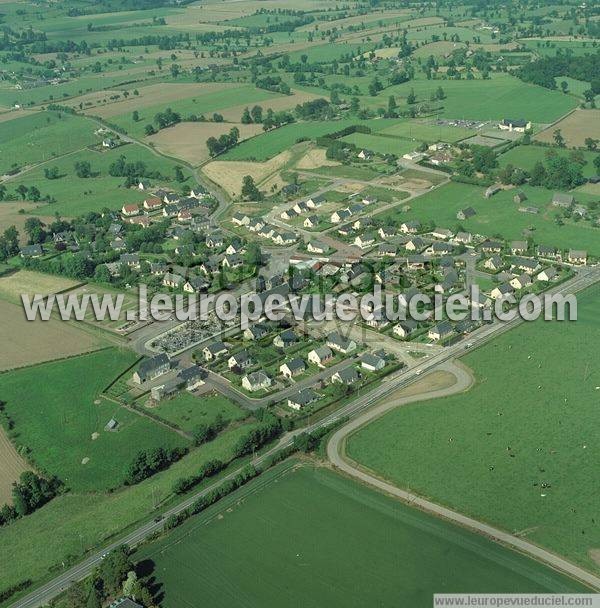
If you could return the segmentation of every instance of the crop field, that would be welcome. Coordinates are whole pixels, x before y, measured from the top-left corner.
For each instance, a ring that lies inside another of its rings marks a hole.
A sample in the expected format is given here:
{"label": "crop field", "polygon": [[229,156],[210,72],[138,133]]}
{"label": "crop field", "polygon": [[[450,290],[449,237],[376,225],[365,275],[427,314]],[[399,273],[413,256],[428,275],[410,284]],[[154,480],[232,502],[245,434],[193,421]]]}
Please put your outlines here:
{"label": "crop field", "polygon": [[[155,576],[163,591],[165,608],[192,604],[199,595],[212,607],[295,605],[302,596],[302,606],[358,607],[368,605],[430,607],[433,592],[521,591],[528,592],[579,590],[580,586],[532,561],[490,541],[420,512],[326,470],[304,465],[292,467],[286,462],[181,526],[165,537],[142,548],[135,556]],[[228,580],[235,580],[235,586],[223,585]],[[340,534],[340,530],[352,530],[351,534]]]}
{"label": "crop field", "polygon": [[98,337],[82,331],[74,325],[53,318],[48,321],[39,321],[29,322],[25,317],[21,305],[0,299],[0,316],[3,320],[0,324],[0,342],[4,345],[0,352],[0,371],[11,369],[84,353],[98,349],[105,343]]}
{"label": "crop field", "polygon": [[263,132],[261,124],[249,124],[217,122],[196,122],[194,123],[180,123],[170,128],[161,130],[155,135],[146,138],[147,142],[152,144],[160,151],[171,156],[179,158],[193,165],[198,165],[211,158],[205,141],[210,137],[218,138],[222,135],[228,133],[232,127],[238,128],[240,135],[240,142]]}
{"label": "crop field", "polygon": [[[3,541],[0,545],[0,568],[3,573],[3,588],[26,579],[37,581],[48,574],[50,567],[54,570],[60,567],[62,561],[81,554],[82,550],[95,547],[118,534],[136,522],[149,517],[154,505],[160,505],[172,495],[172,485],[180,478],[196,474],[201,466],[209,460],[219,459],[227,463],[232,457],[233,447],[240,436],[252,428],[252,424],[245,424],[219,435],[216,439],[193,450],[185,457],[167,469],[136,485],[111,493],[70,493],[57,497],[44,507],[25,518],[14,523],[2,531]],[[104,474],[105,480],[116,473],[108,469]],[[121,471],[119,463],[116,470]]]}
{"label": "crop field", "polygon": [[100,140],[94,135],[94,124],[82,117],[59,113],[42,112],[0,123],[0,174],[4,173],[15,164],[20,166],[32,165],[52,159],[96,143]]}
{"label": "crop field", "polygon": [[[569,157],[572,151],[565,149],[550,148],[532,145],[527,146],[517,146],[498,157],[499,166],[505,166],[508,164],[530,171],[538,161],[543,162],[546,160],[548,152],[557,156],[565,157]],[[583,157],[586,162],[582,167],[582,172],[585,178],[595,175],[597,171],[593,163],[596,154],[588,151],[582,151]]]}
{"label": "crop field", "polygon": [[[117,487],[122,484],[126,468],[139,450],[160,446],[173,447],[186,444],[182,437],[149,419],[127,410],[114,403],[99,399],[99,395],[110,382],[137,359],[133,353],[110,348],[87,355],[10,372],[2,376],[3,394],[7,412],[14,423],[15,442],[20,446],[26,446],[30,451],[33,462],[41,469],[57,475],[74,491],[98,491]],[[113,417],[118,423],[117,431],[107,431],[103,428]]]}
{"label": "crop field", "polygon": [[71,288],[78,284],[77,281],[72,280],[65,277],[55,276],[28,270],[19,270],[19,271],[4,277],[0,278],[0,298],[4,298],[14,302],[21,303],[20,294],[40,295],[45,296],[51,294],[60,292]]}
{"label": "crop field", "polygon": [[600,139],[600,110],[594,110],[590,109],[584,110],[577,109],[562,120],[536,135],[535,139],[545,142],[553,143],[553,135],[555,130],[560,129],[566,145],[570,147],[584,147],[586,138]]}
{"label": "crop field", "polygon": [[[173,179],[176,162],[169,162],[137,144],[128,144],[106,151],[84,150],[49,163],[48,167],[58,167],[61,178],[55,179],[45,179],[43,167],[36,168],[9,182],[11,188],[17,188],[21,183],[28,187],[36,186],[44,197],[48,195],[55,198],[56,202],[40,206],[32,212],[36,215],[49,215],[57,213],[64,217],[72,217],[92,211],[100,211],[105,208],[120,209],[123,204],[143,201],[148,195],[136,188],[125,188],[125,177],[114,177],[109,174],[109,166],[123,154],[128,162],[143,161],[149,170],[159,171],[165,178],[159,182],[167,187]],[[80,178],[75,175],[74,164],[83,161],[89,161],[94,174],[93,178]],[[184,174],[189,174],[188,170],[184,167]]]}
{"label": "crop field", "polygon": [[427,58],[430,56],[443,56],[453,52],[455,50],[465,47],[465,43],[463,42],[437,41],[439,42],[433,42],[420,46],[414,53],[415,57]]}
{"label": "crop field", "polygon": [[446,95],[443,104],[442,115],[449,118],[480,120],[499,120],[503,118],[516,116],[526,118],[535,117],[535,122],[550,123],[577,106],[577,100],[571,96],[523,82],[509,75],[499,74],[488,80],[416,80],[387,88],[377,99],[382,103],[392,94],[405,98],[413,88],[418,101],[428,101],[431,95],[441,85]]}
{"label": "crop field", "polygon": [[0,505],[8,504],[12,504],[12,484],[19,479],[21,473],[30,469],[27,463],[18,453],[10,441],[4,429],[0,426]]}
{"label": "crop field", "polygon": [[246,417],[246,413],[226,398],[219,394],[195,396],[187,392],[183,392],[172,399],[160,402],[152,411],[163,419],[172,423],[184,430],[190,431],[200,424],[211,424],[219,414],[227,421],[239,420]]}
{"label": "crop field", "polygon": [[[592,559],[591,552],[600,546],[600,522],[597,518],[596,498],[600,489],[598,477],[594,474],[600,454],[600,446],[591,437],[600,420],[597,388],[600,384],[600,362],[595,355],[600,326],[596,312],[600,288],[595,286],[578,296],[578,321],[569,323],[545,322],[526,323],[465,357],[462,361],[475,371],[478,382],[468,393],[399,408],[373,422],[350,438],[347,451],[351,457],[393,482],[471,516],[523,535],[528,539],[592,570],[600,571],[600,565]],[[548,345],[560,357],[548,356]],[[507,389],[507,378],[517,379]]]}
{"label": "crop field", "polygon": [[[528,198],[526,204],[541,207],[541,212],[535,215],[518,212],[519,205],[512,200],[516,190],[504,190],[488,200],[483,197],[484,188],[458,183],[450,183],[434,191],[411,201],[411,211],[404,213],[396,209],[374,217],[387,218],[400,222],[410,219],[417,219],[424,223],[431,220],[438,226],[447,226],[451,228],[461,225],[468,231],[488,236],[499,235],[509,240],[522,238],[523,229],[534,228],[533,238],[536,243],[567,249],[572,248],[587,249],[591,255],[600,255],[600,245],[597,230],[588,222],[566,223],[562,226],[557,225],[555,221],[556,209],[550,205],[553,192],[545,189],[526,186],[520,188]],[[478,214],[467,220],[458,222],[455,215],[459,210],[472,205]],[[593,196],[581,192],[576,198],[583,203],[594,200]]]}
{"label": "crop field", "polygon": [[443,125],[439,125],[432,121],[409,120],[403,121],[377,132],[381,134],[390,135],[416,140],[431,142],[441,141],[451,143],[462,140],[475,134],[475,130],[459,127],[455,127]]}

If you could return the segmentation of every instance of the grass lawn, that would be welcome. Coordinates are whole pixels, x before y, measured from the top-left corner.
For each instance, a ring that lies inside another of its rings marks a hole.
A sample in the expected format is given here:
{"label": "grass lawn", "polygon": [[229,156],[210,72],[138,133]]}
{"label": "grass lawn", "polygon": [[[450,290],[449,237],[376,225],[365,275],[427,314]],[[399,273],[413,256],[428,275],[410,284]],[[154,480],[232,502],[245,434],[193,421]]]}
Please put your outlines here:
{"label": "grass lawn", "polygon": [[358,148],[363,148],[381,154],[394,154],[399,156],[412,151],[417,147],[418,143],[404,139],[395,137],[383,137],[378,135],[358,133],[354,133],[344,137],[343,141],[353,144]]}
{"label": "grass lawn", "polygon": [[265,474],[228,498],[187,522],[167,536],[141,549],[136,556],[156,577],[164,595],[163,608],[195,604],[199,596],[213,608],[290,606],[317,607],[409,606],[419,608],[431,607],[433,592],[536,592],[583,591],[579,585],[520,555],[490,541],[427,515],[324,469],[304,465],[294,470],[286,463]]}
{"label": "grass lawn", "polygon": [[[418,219],[422,222],[433,220],[436,225],[454,227],[460,224],[468,231],[488,236],[500,235],[507,239],[522,239],[522,231],[527,228],[535,227],[533,239],[537,243],[564,249],[571,248],[587,249],[592,255],[600,255],[600,242],[598,229],[593,227],[590,222],[566,223],[562,226],[558,226],[554,219],[558,209],[551,206],[552,191],[541,188],[525,186],[519,189],[525,192],[528,198],[525,204],[540,207],[540,213],[536,215],[518,212],[519,203],[513,203],[514,190],[503,191],[488,199],[483,196],[484,188],[460,183],[449,183],[410,202],[411,210],[405,213],[396,208],[374,216],[378,219],[391,219],[398,222],[402,222],[408,219]],[[456,214],[459,210],[472,205],[478,214],[468,220],[459,222],[456,218]],[[594,196],[578,192],[577,199],[583,203],[594,200]]]}
{"label": "grass lawn", "polygon": [[442,125],[438,125],[431,121],[407,120],[386,128],[378,132],[380,133],[417,140],[430,142],[443,141],[452,143],[474,135],[477,131],[460,127],[454,127]]}
{"label": "grass lawn", "polygon": [[163,419],[175,424],[181,428],[190,431],[200,424],[211,424],[219,413],[226,421],[237,420],[245,418],[246,413],[226,398],[218,394],[197,397],[187,392],[182,392],[172,399],[163,401],[152,411]]}
{"label": "grass lawn", "polygon": [[[568,157],[572,152],[572,150],[531,145],[522,145],[513,148],[498,157],[500,166],[504,167],[508,164],[530,171],[538,161],[545,162],[547,152],[553,152],[562,157]],[[583,154],[586,164],[582,166],[582,172],[585,178],[596,175],[597,171],[594,166],[593,161],[597,154],[593,152],[585,151],[578,151]]]}
{"label": "grass lawn", "polygon": [[[111,381],[136,360],[136,354],[111,348],[90,354],[6,373],[0,377],[2,399],[6,404],[6,411],[14,423],[13,439],[16,446],[27,446],[36,465],[43,470],[56,475],[73,491],[95,491],[118,487],[122,482],[126,468],[139,450],[160,446],[171,447],[188,445],[183,438],[164,427],[108,401],[95,404],[99,394]],[[112,417],[119,423],[117,432],[108,432],[103,429]],[[93,439],[93,433],[98,433],[97,439]]]}
{"label": "grass lawn", "polygon": [[[13,191],[19,184],[37,187],[43,196],[49,195],[55,198],[56,202],[38,207],[32,212],[38,215],[52,215],[57,212],[64,217],[71,217],[81,215],[91,211],[100,211],[104,208],[119,209],[126,203],[143,201],[148,195],[136,188],[129,189],[124,187],[125,177],[111,177],[108,172],[110,165],[123,154],[128,162],[143,161],[149,169],[158,171],[166,178],[159,183],[178,190],[183,186],[174,180],[174,168],[177,163],[168,161],[135,144],[128,144],[109,151],[100,152],[92,150],[84,150],[49,163],[49,167],[57,166],[62,177],[50,180],[45,178],[43,168],[35,169],[19,178],[8,182],[7,187]],[[80,178],[75,175],[74,164],[79,161],[89,161],[93,172],[99,174],[92,178]],[[184,175],[190,172],[183,166]]]}
{"label": "grass lawn", "polygon": [[14,164],[21,166],[36,164],[99,142],[99,138],[94,135],[95,124],[85,118],[62,113],[47,111],[0,123],[0,175],[6,172]]}
{"label": "grass lawn", "polygon": [[600,445],[594,439],[600,420],[596,386],[600,386],[600,361],[596,355],[600,329],[597,313],[600,287],[596,284],[578,297],[578,321],[569,323],[545,322],[528,323],[498,338],[464,358],[464,362],[475,371],[478,382],[468,393],[399,408],[371,423],[350,438],[347,451],[351,457],[393,482],[478,519],[492,523],[512,532],[522,531],[527,539],[597,572],[600,568],[588,553],[600,546],[600,525],[597,509],[600,481],[595,473],[600,457]]}

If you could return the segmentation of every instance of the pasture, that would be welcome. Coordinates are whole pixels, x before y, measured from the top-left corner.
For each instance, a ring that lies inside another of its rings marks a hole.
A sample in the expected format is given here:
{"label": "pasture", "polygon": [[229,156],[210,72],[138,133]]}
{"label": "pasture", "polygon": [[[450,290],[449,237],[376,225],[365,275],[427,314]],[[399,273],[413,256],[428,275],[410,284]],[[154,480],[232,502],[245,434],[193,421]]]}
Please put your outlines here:
{"label": "pasture", "polygon": [[545,142],[554,143],[553,135],[555,130],[560,129],[566,145],[570,147],[584,147],[586,138],[600,139],[600,110],[594,109],[585,109],[587,110],[576,109],[576,110],[552,126],[536,135],[535,139]]}
{"label": "pasture", "polygon": [[263,132],[261,124],[249,124],[218,122],[195,122],[193,123],[180,123],[170,128],[161,130],[155,135],[149,137],[145,140],[161,152],[181,159],[195,166],[199,165],[211,158],[205,141],[210,137],[218,138],[224,134],[228,134],[232,127],[238,128],[240,133],[240,142]]}
{"label": "pasture", "polygon": [[22,473],[30,469],[27,463],[18,453],[10,441],[4,429],[0,426],[0,506],[7,504],[12,504],[12,486],[13,482],[17,481]]}
{"label": "pasture", "polygon": [[[33,462],[42,470],[58,476],[71,490],[87,492],[116,488],[122,484],[126,468],[138,451],[155,447],[174,447],[188,444],[182,437],[149,419],[127,410],[116,404],[99,398],[100,393],[117,376],[137,360],[133,352],[109,348],[90,354],[6,373],[2,377],[2,397],[6,404],[6,411],[15,424],[11,435],[16,445],[27,449]],[[117,431],[106,431],[104,427],[113,417],[118,423]]]}
{"label": "pasture", "polygon": [[475,134],[475,130],[459,127],[455,127],[436,124],[435,121],[413,119],[400,122],[396,124],[377,131],[380,134],[407,138],[407,139],[431,142],[442,141],[452,143],[462,140]]}
{"label": "pasture", "polygon": [[344,137],[343,141],[353,144],[358,148],[363,148],[367,150],[381,154],[393,154],[400,156],[415,149],[415,143],[405,139],[391,136],[382,136],[370,134],[354,133]]}
{"label": "pasture", "polygon": [[100,348],[104,343],[99,337],[81,330],[75,325],[52,318],[48,321],[37,320],[33,322],[27,321],[21,305],[0,299],[0,316],[3,320],[0,324],[0,341],[4,346],[0,351],[0,371],[17,368],[89,352]]}
{"label": "pasture", "polygon": [[600,447],[593,437],[600,420],[597,388],[600,384],[600,362],[595,355],[600,334],[600,323],[596,314],[600,288],[597,284],[578,296],[578,320],[573,322],[544,322],[526,323],[464,357],[463,362],[473,369],[478,381],[469,392],[428,402],[413,404],[392,411],[360,430],[350,438],[347,446],[350,457],[398,485],[471,516],[516,533],[591,570],[599,571],[600,565],[590,557],[600,545],[600,522],[597,517],[597,499],[600,483],[595,473],[600,455]]}
{"label": "pasture", "polygon": [[[156,577],[164,598],[162,604],[165,608],[193,604],[200,595],[211,607],[268,606],[287,605],[347,607],[407,605],[416,608],[430,607],[433,592],[503,592],[581,591],[578,584],[490,541],[430,516],[327,470],[292,462],[275,468],[163,537],[137,551],[136,558]],[[235,586],[222,584],[235,579]]]}
{"label": "pasture", "polygon": [[[555,223],[556,208],[550,205],[553,192],[545,189],[526,186],[520,188],[528,198],[525,204],[540,207],[540,213],[535,215],[518,212],[519,204],[512,201],[517,189],[505,190],[488,199],[483,198],[484,188],[460,183],[452,182],[411,201],[411,211],[405,212],[396,209],[377,214],[376,218],[401,222],[411,219],[417,219],[423,222],[433,221],[437,226],[457,227],[460,225],[470,232],[490,236],[499,235],[508,240],[522,238],[524,230],[533,228],[533,239],[535,243],[553,246],[561,249],[576,248],[587,249],[591,255],[600,255],[600,244],[597,231],[589,222],[566,222],[561,226]],[[478,214],[460,223],[456,218],[457,211],[471,205]],[[593,196],[579,192],[576,197],[581,204],[594,200]]]}

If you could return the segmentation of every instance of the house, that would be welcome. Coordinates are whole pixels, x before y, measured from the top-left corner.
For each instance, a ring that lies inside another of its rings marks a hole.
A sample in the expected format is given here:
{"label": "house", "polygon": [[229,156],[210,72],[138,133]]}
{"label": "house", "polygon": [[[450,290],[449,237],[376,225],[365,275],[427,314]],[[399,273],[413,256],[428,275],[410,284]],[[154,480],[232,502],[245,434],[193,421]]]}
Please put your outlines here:
{"label": "house", "polygon": [[307,251],[314,253],[322,254],[327,252],[329,250],[329,246],[321,242],[317,241],[310,241],[307,246]]}
{"label": "house", "polygon": [[361,202],[365,205],[367,206],[377,203],[378,199],[376,197],[370,196],[365,196],[367,197],[363,197]]}
{"label": "house", "polygon": [[243,335],[244,339],[249,340],[259,340],[265,336],[269,333],[267,328],[262,324],[258,323],[251,326],[244,330]]}
{"label": "house", "polygon": [[177,205],[175,204],[168,204],[163,208],[162,213],[164,217],[175,217],[179,214],[179,209]]}
{"label": "house", "polygon": [[223,258],[222,262],[222,266],[230,269],[234,269],[243,266],[243,259],[240,255],[236,254],[227,255]]}
{"label": "house", "polygon": [[190,277],[183,287],[183,290],[188,293],[198,293],[202,291],[207,291],[210,286],[210,284],[204,277],[196,276],[194,277]]}
{"label": "house", "polygon": [[325,367],[325,364],[332,360],[334,356],[333,352],[329,347],[325,346],[321,346],[314,349],[309,352],[307,356],[308,361],[320,367]]}
{"label": "house", "polygon": [[163,207],[163,203],[160,198],[155,197],[151,197],[144,200],[143,205],[144,209],[148,211],[155,211]]}
{"label": "house", "polygon": [[491,307],[491,302],[490,298],[483,293],[479,292],[475,298],[469,298],[469,301],[471,308],[475,309],[477,308],[482,309]]}
{"label": "house", "polygon": [[173,288],[177,288],[182,287],[185,283],[184,277],[178,274],[167,272],[163,278],[162,285],[168,287]]}
{"label": "house", "polygon": [[164,384],[152,387],[150,392],[152,400],[158,402],[167,397],[171,397],[177,393],[179,389],[180,385],[180,381],[176,378],[168,381]]}
{"label": "house", "polygon": [[206,346],[203,350],[203,354],[206,361],[211,361],[215,360],[228,353],[228,349],[226,345],[221,341],[216,341]]}
{"label": "house", "polygon": [[417,323],[413,320],[408,320],[399,322],[393,329],[393,333],[403,339],[408,338],[417,328]]}
{"label": "house", "polygon": [[178,221],[183,222],[187,222],[191,221],[193,216],[192,215],[190,211],[184,209],[178,212],[177,217]]}
{"label": "house", "polygon": [[337,231],[340,236],[348,236],[352,235],[355,231],[351,224],[346,224],[344,225],[339,227]]}
{"label": "house", "polygon": [[471,243],[472,241],[472,234],[468,232],[459,232],[455,235],[454,240],[457,244],[458,243],[466,245]]}
{"label": "house", "polygon": [[559,274],[556,268],[550,267],[539,273],[536,277],[536,279],[541,281],[548,282],[556,280],[558,278]]}
{"label": "house", "polygon": [[331,383],[339,383],[347,386],[356,383],[360,379],[360,375],[357,369],[352,365],[351,365],[334,373],[331,377]]}
{"label": "house", "polygon": [[139,385],[165,374],[170,370],[170,361],[168,355],[163,353],[149,359],[145,359],[142,361],[133,375],[133,382]]}
{"label": "house", "polygon": [[578,264],[587,265],[587,252],[583,250],[574,250],[570,249],[568,253],[568,261],[573,264]]}
{"label": "house", "polygon": [[136,215],[139,213],[139,208],[137,204],[127,204],[123,206],[121,211],[123,216],[130,217]]}
{"label": "house", "polygon": [[[107,138],[102,140],[102,147],[109,149],[113,149],[113,148],[117,147],[117,143],[115,140],[110,138]],[[142,183],[142,182],[137,186],[141,189],[145,189],[141,187]]]}
{"label": "house", "polygon": [[262,389],[266,389],[270,387],[272,383],[271,379],[265,372],[261,371],[257,371],[249,374],[243,377],[242,382],[243,388],[250,392],[254,392]]}
{"label": "house", "polygon": [[131,268],[139,269],[140,265],[140,259],[137,253],[128,254],[130,253],[125,253],[120,255],[119,262],[120,264],[124,264]]}
{"label": "house", "polygon": [[274,243],[280,245],[287,245],[292,244],[296,242],[296,235],[292,232],[281,232],[277,233],[274,233],[271,238]]}
{"label": "house", "polygon": [[294,209],[290,208],[281,212],[280,217],[285,220],[290,220],[294,218],[298,215]]}
{"label": "house", "polygon": [[34,244],[25,246],[20,249],[20,256],[23,258],[37,258],[43,255],[43,249],[41,244]]}
{"label": "house", "polygon": [[164,196],[163,200],[165,204],[175,204],[180,200],[180,196],[176,194],[171,192],[167,192]]}
{"label": "house", "polygon": [[233,224],[240,226],[247,226],[250,222],[251,218],[247,215],[243,213],[239,212],[235,212],[237,213],[234,213],[231,220]]}
{"label": "house", "polygon": [[228,255],[238,254],[242,252],[244,248],[240,240],[238,239],[233,239],[225,250],[225,254]]}
{"label": "house", "polygon": [[514,255],[521,255],[526,253],[528,249],[528,245],[526,241],[512,241],[510,247],[511,253]]}
{"label": "house", "polygon": [[527,197],[525,193],[521,191],[518,191],[513,197],[513,201],[518,204],[523,203],[526,199],[527,201]]}
{"label": "house", "polygon": [[358,158],[362,160],[369,160],[372,156],[372,155],[369,151],[362,149],[357,155]]}
{"label": "house", "polygon": [[312,216],[309,216],[304,220],[303,225],[306,228],[314,228],[318,226],[320,222],[320,220],[319,216],[315,215],[310,215]]}
{"label": "house", "polygon": [[138,225],[142,227],[143,228],[147,228],[151,225],[151,221],[149,217],[145,216],[135,216],[137,217],[132,217],[129,219],[129,223],[134,225]]}
{"label": "house", "polygon": [[365,217],[357,219],[357,220],[353,222],[352,227],[356,230],[364,229],[368,227],[373,225],[373,221],[371,217],[367,216],[365,216]]}
{"label": "house", "polygon": [[122,598],[117,600],[110,605],[109,608],[143,608],[141,605],[135,602],[128,598]]}
{"label": "house", "polygon": [[513,131],[523,133],[531,128],[531,122],[524,119],[511,119],[505,118],[498,125],[501,130],[507,130],[511,132]]}
{"label": "house", "polygon": [[237,368],[238,369],[243,370],[253,365],[253,361],[248,351],[244,350],[233,355],[229,358],[227,363],[230,370]]}
{"label": "house", "polygon": [[434,288],[435,292],[445,294],[449,293],[454,290],[459,282],[459,277],[457,272],[451,269],[443,278],[440,283],[436,284]]}
{"label": "house", "polygon": [[147,189],[151,188],[151,183],[147,180],[140,180],[138,183],[138,189],[142,191],[149,190]]}
{"label": "house", "polygon": [[503,244],[501,242],[489,240],[485,240],[487,241],[482,242],[480,246],[482,252],[487,253],[498,253],[502,252],[503,248]]}
{"label": "house", "polygon": [[333,212],[330,218],[331,223],[336,224],[340,223],[349,219],[352,214],[348,208],[344,208],[346,209],[341,209]]}
{"label": "house", "polygon": [[493,299],[496,300],[503,298],[514,293],[514,288],[509,283],[505,283],[496,287],[492,290],[490,294]]}
{"label": "house", "polygon": [[222,247],[224,243],[224,237],[220,234],[213,234],[206,237],[205,241],[206,247],[213,249]]}
{"label": "house", "polygon": [[415,151],[403,154],[403,159],[411,161],[417,163],[426,158],[426,154],[416,151]]}
{"label": "house", "polygon": [[326,341],[326,345],[332,349],[344,354],[346,354],[356,349],[357,345],[352,339],[346,338],[342,336],[336,332],[331,332],[327,337]]}
{"label": "house", "polygon": [[368,306],[363,306],[361,309],[361,313],[366,325],[379,330],[388,326],[390,322],[387,315],[385,306],[382,304],[374,307]]}
{"label": "house", "polygon": [[247,225],[249,231],[254,232],[259,232],[265,225],[265,221],[259,218],[253,218],[255,219],[250,219],[250,220]]}
{"label": "house", "polygon": [[278,348],[284,349],[288,348],[294,344],[298,341],[298,337],[293,330],[289,329],[283,332],[277,336],[273,339],[273,345]]}
{"label": "house", "polygon": [[377,355],[369,353],[364,353],[360,358],[361,366],[362,368],[372,372],[379,371],[385,367],[386,363],[385,359]]}
{"label": "house", "polygon": [[379,228],[378,232],[379,236],[383,239],[391,238],[395,236],[396,234],[396,229],[392,226],[386,226]]}
{"label": "house", "polygon": [[195,390],[198,386],[202,385],[207,374],[202,368],[196,365],[192,365],[183,369],[177,374],[177,378],[180,384],[183,384],[188,391]]}
{"label": "house", "polygon": [[441,239],[448,239],[453,238],[454,234],[451,230],[443,228],[435,228],[431,233],[434,238]]}
{"label": "house", "polygon": [[181,244],[183,245],[179,245],[174,249],[174,253],[177,255],[184,256],[186,255],[195,256],[195,252],[194,245],[192,244]]}
{"label": "house", "polygon": [[435,241],[426,249],[426,253],[433,255],[447,255],[453,252],[453,246],[449,243],[439,241]]}
{"label": "house", "polygon": [[555,259],[556,257],[556,251],[554,247],[549,246],[539,245],[537,248],[537,255],[542,258]]}
{"label": "house", "polygon": [[408,241],[405,245],[405,250],[413,252],[418,252],[422,251],[425,246],[425,242],[419,237],[414,237]]}
{"label": "house", "polygon": [[297,215],[301,215],[309,210],[307,203],[304,201],[298,201],[293,207],[293,209]]}
{"label": "house", "polygon": [[206,197],[207,193],[205,189],[201,186],[198,185],[190,189],[190,196],[199,199]]}
{"label": "house", "polygon": [[503,189],[500,185],[490,185],[486,190],[483,196],[487,199],[491,197]]}
{"label": "house", "polygon": [[407,257],[406,262],[407,268],[411,270],[424,270],[429,263],[429,260],[422,255],[411,255]]}
{"label": "house", "polygon": [[281,193],[286,197],[291,197],[298,193],[300,189],[300,185],[292,183],[286,185],[281,189]]}
{"label": "house", "polygon": [[395,257],[397,252],[396,246],[392,244],[388,243],[383,243],[378,246],[377,254],[380,256],[391,257]]}
{"label": "house", "polygon": [[457,212],[456,217],[459,220],[463,221],[475,216],[476,215],[476,211],[471,207],[467,207],[467,208],[462,209]]}
{"label": "house", "polygon": [[416,220],[406,222],[402,223],[400,227],[400,231],[405,234],[416,234],[420,230],[421,226],[420,222]]}
{"label": "house", "polygon": [[554,206],[562,208],[568,208],[575,204],[575,199],[573,195],[561,193],[556,191],[553,195],[551,203]]}
{"label": "house", "polygon": [[516,268],[529,274],[532,274],[539,271],[541,269],[541,265],[537,260],[528,258],[518,257],[514,258],[511,264],[511,269]]}
{"label": "house", "polygon": [[510,285],[516,290],[520,290],[530,286],[533,282],[531,278],[528,274],[524,273],[519,276],[514,278],[510,281]]}
{"label": "house", "polygon": [[155,276],[157,276],[164,275],[167,271],[167,267],[166,263],[162,262],[151,262],[150,265],[150,273]]}
{"label": "house", "polygon": [[489,270],[496,271],[500,270],[504,265],[502,259],[497,255],[493,255],[484,262],[484,267]]}
{"label": "house", "polygon": [[354,245],[355,245],[362,249],[365,249],[373,245],[375,241],[375,237],[373,233],[367,233],[362,235],[357,236],[354,241]]}
{"label": "house", "polygon": [[322,195],[316,195],[318,196],[313,196],[308,199],[307,199],[306,203],[308,208],[312,209],[316,209],[321,207],[322,205],[326,203],[326,198]]}
{"label": "house", "polygon": [[442,321],[433,327],[429,329],[428,334],[429,339],[436,341],[443,340],[448,337],[453,333],[453,328],[449,321]]}
{"label": "house", "polygon": [[298,411],[302,409],[308,405],[318,400],[320,397],[312,388],[306,388],[301,390],[297,393],[289,397],[288,398],[288,407]]}
{"label": "house", "polygon": [[306,369],[306,364],[301,358],[295,358],[281,365],[279,368],[280,373],[286,378],[291,378],[299,375],[303,373]]}
{"label": "house", "polygon": [[412,300],[417,297],[421,295],[421,292],[417,288],[413,286],[408,288],[408,289],[398,295],[397,299],[399,304],[404,308],[408,309]]}

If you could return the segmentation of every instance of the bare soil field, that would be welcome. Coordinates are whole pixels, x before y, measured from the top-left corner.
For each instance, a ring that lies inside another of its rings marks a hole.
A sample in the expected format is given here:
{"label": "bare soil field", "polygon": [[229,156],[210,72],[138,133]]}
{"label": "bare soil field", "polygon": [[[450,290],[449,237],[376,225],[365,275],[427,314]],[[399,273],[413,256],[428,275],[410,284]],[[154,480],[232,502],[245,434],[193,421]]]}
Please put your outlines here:
{"label": "bare soil field", "polygon": [[[102,90],[84,94],[64,101],[63,104],[74,109],[80,110],[80,105],[83,110],[88,110],[95,107],[110,104],[116,103],[121,100],[124,100],[123,92],[118,90]],[[109,98],[116,95],[119,95],[121,99],[116,101]]]}
{"label": "bare soil field", "polygon": [[[363,23],[367,24],[370,22],[377,21],[380,19],[385,19],[385,20],[404,17],[412,12],[408,9],[399,9],[397,10],[391,10],[379,13],[375,11],[372,12],[367,15],[357,15],[331,21],[327,23],[327,27],[342,29],[352,25],[357,25]],[[317,29],[315,26],[320,24],[317,22],[302,26],[295,31],[311,31]]]}
{"label": "bare soil field", "polygon": [[194,122],[192,123],[180,123],[167,129],[163,129],[156,134],[146,138],[147,142],[153,145],[160,151],[188,162],[193,165],[199,165],[210,158],[206,142],[209,137],[219,138],[222,134],[227,134],[233,126],[237,127],[240,132],[240,141],[247,139],[263,132],[260,124],[223,123],[203,122]]}
{"label": "bare soil field", "polygon": [[214,161],[207,164],[202,169],[209,179],[220,185],[233,197],[239,196],[241,188],[243,177],[250,174],[259,188],[269,188],[274,185],[280,186],[285,184],[279,173],[291,159],[291,152],[287,150],[262,163],[243,161]]}
{"label": "bare soil field", "polygon": [[556,129],[560,129],[563,137],[567,146],[572,147],[583,147],[585,139],[589,137],[596,139],[600,139],[600,109],[575,109],[572,113],[535,136],[536,140],[553,143],[553,134]]}
{"label": "bare soil field", "polygon": [[[318,95],[308,92],[296,91],[291,95],[286,95],[258,103],[265,111],[269,108],[276,112],[295,108],[296,105],[319,98],[323,98],[323,95]],[[247,106],[250,110],[255,103],[242,104],[224,109],[221,113],[225,120],[232,122],[239,121],[244,110]]]}
{"label": "bare soil field", "polygon": [[0,351],[0,371],[6,370],[53,360],[83,353],[95,350],[103,346],[102,341],[86,332],[80,331],[73,325],[53,318],[48,321],[27,321],[21,306],[0,299],[0,343],[3,347]]}
{"label": "bare soil field", "polygon": [[12,504],[12,483],[19,480],[20,474],[30,469],[30,468],[23,458],[19,455],[7,436],[3,428],[0,425],[0,505],[7,504]]}
{"label": "bare soil field", "polygon": [[[240,86],[236,83],[160,83],[138,88],[139,95],[135,96],[131,95],[126,99],[122,97],[119,100],[102,107],[90,108],[87,112],[104,118],[108,118],[148,107],[165,103],[229,88]],[[74,98],[71,103],[79,103],[79,98]]]}
{"label": "bare soil field", "polygon": [[448,388],[456,384],[456,377],[450,372],[442,370],[443,371],[435,371],[425,376],[421,379],[405,388],[396,391],[389,396],[388,400],[391,401],[437,390]]}
{"label": "bare soil field", "polygon": [[326,150],[322,148],[316,148],[308,151],[296,164],[296,168],[301,169],[317,169],[324,166],[337,166],[341,164],[337,161],[328,159],[326,157]]}
{"label": "bare soil field", "polygon": [[66,278],[44,274],[27,270],[21,270],[10,275],[0,278],[0,297],[9,301],[20,303],[20,294],[25,293],[32,295],[38,294],[45,296],[72,288],[79,283]]}
{"label": "bare soil field", "polygon": [[[0,231],[3,231],[7,228],[13,225],[19,230],[21,244],[27,243],[27,236],[24,232],[23,227],[28,216],[23,213],[19,213],[19,209],[24,209],[28,212],[33,210],[40,206],[40,204],[26,201],[20,202],[0,202]],[[55,219],[49,216],[47,217],[38,216],[42,222],[51,222]]]}
{"label": "bare soil field", "polygon": [[0,123],[12,120],[26,116],[31,115],[36,113],[38,111],[32,111],[21,109],[16,110],[11,110],[4,112],[0,113]]}

